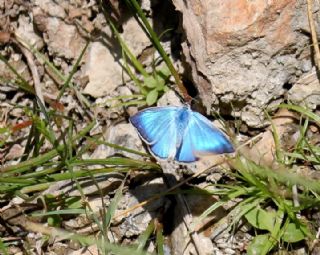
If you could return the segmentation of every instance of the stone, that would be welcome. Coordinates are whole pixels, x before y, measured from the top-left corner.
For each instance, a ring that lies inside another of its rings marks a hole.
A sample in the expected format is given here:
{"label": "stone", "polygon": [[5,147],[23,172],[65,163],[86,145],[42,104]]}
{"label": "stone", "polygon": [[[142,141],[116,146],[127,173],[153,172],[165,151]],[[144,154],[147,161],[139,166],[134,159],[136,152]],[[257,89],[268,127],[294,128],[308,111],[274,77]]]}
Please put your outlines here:
{"label": "stone", "polygon": [[[148,203],[142,207],[139,207],[132,211],[126,217],[125,214],[121,220],[119,216],[116,220],[121,223],[118,229],[118,235],[127,237],[127,238],[139,235],[146,229],[149,223],[152,219],[156,218],[161,214],[161,210],[160,210],[164,203],[164,197],[159,197],[161,198],[155,200]],[[137,204],[165,191],[166,187],[163,182],[163,178],[156,178],[137,187],[128,191],[121,199],[119,203],[115,215],[119,215],[124,211],[137,205]]]}
{"label": "stone", "polygon": [[9,160],[16,159],[22,156],[23,156],[24,151],[24,147],[22,147],[22,146],[18,144],[15,144],[11,147],[10,148],[9,152],[6,156],[5,159],[9,161]]}
{"label": "stone", "polygon": [[[110,130],[107,136],[108,137],[107,141],[113,144],[127,148],[133,149],[133,150],[141,152],[146,152],[139,137],[137,132],[133,126],[129,123],[121,123],[113,127],[110,127],[109,130]],[[141,156],[118,149],[107,147],[106,152],[106,156],[110,156],[116,154],[121,154],[127,157],[138,159],[141,159]]]}
{"label": "stone", "polygon": [[[28,67],[25,63],[22,58],[22,55],[18,54],[12,54],[8,60],[8,62],[26,81],[30,81],[31,79],[31,75]],[[9,80],[7,81],[13,80],[17,77],[15,75],[2,60],[1,62],[0,60],[0,76],[5,80]],[[2,84],[2,91],[8,92],[6,91],[13,91],[13,90],[11,85],[11,90],[8,86],[5,90],[3,87],[6,87]]]}
{"label": "stone", "polygon": [[99,250],[96,244],[92,245],[91,245],[85,248],[86,249],[82,248],[81,249],[74,251],[69,251],[68,253],[71,255],[96,255],[100,254]]}
{"label": "stone", "polygon": [[177,95],[173,90],[168,90],[168,91],[164,93],[164,95],[160,98],[159,99],[157,103],[157,106],[183,106],[183,104],[180,99]]}
{"label": "stone", "polygon": [[[213,110],[227,115],[231,114],[245,122],[248,126],[258,128],[267,125],[266,117],[263,111],[271,105],[280,103],[286,91],[285,86],[291,83],[308,68],[308,64],[299,58],[301,52],[308,47],[310,38],[301,31],[308,31],[308,26],[303,25],[303,30],[299,30],[300,24],[308,24],[305,5],[292,0],[267,1],[261,0],[254,1],[238,0],[211,0],[207,1],[201,0],[186,2],[182,0],[174,0],[173,3],[178,11],[182,13],[183,27],[186,37],[186,41],[182,43],[183,52],[190,69],[188,73],[199,91],[199,95],[208,113]],[[311,62],[309,56],[307,62]]]}
{"label": "stone", "polygon": [[290,149],[294,148],[298,140],[300,135],[299,126],[294,123],[295,117],[294,113],[291,112],[286,109],[280,109],[275,115],[272,120],[273,127],[271,126],[264,132],[259,134],[256,138],[259,136],[259,140],[256,139],[251,147],[244,147],[240,150],[242,154],[251,159],[257,164],[263,165],[275,168],[279,166],[277,159],[277,154],[274,133],[274,131],[279,139],[280,150],[281,148],[285,151],[290,151]]}
{"label": "stone", "polygon": [[86,43],[85,39],[80,36],[76,27],[72,25],[67,24],[59,18],[55,17],[47,17],[43,16],[40,9],[34,9],[35,23],[40,25],[40,30],[45,33],[44,36],[45,41],[48,46],[48,50],[51,55],[62,58],[67,59],[77,59],[80,54]]}
{"label": "stone", "polygon": [[18,27],[15,31],[15,35],[21,39],[24,42],[31,46],[37,48],[35,49],[40,50],[43,48],[44,44],[44,43],[41,37],[35,33],[32,22],[29,17],[22,15],[20,15],[18,21]]}
{"label": "stone", "polygon": [[123,39],[132,53],[133,53],[133,55],[137,56],[142,53],[142,51],[146,48],[151,45],[150,39],[148,38],[138,23],[135,19],[131,18],[127,22],[123,24]]}
{"label": "stone", "polygon": [[35,0],[35,5],[41,8],[43,12],[47,13],[49,16],[64,19],[66,18],[66,13],[63,7],[54,1],[50,0]]}
{"label": "stone", "polygon": [[[183,220],[183,210],[176,206],[173,214],[174,222],[175,227],[170,236],[171,247],[173,252],[171,254],[199,254],[196,251],[193,243],[190,239],[190,233],[187,228]],[[188,195],[184,197],[191,211],[192,215],[192,223],[199,223],[197,216],[199,215],[212,204],[212,200],[205,198],[202,199],[197,196]],[[189,230],[193,230],[197,231],[197,240],[199,247],[204,255],[214,254],[214,249],[213,244],[207,234],[207,229],[199,231],[199,230],[194,228],[198,226],[188,226]],[[210,216],[205,219],[206,221]],[[206,229],[206,223],[204,226]]]}
{"label": "stone", "polygon": [[89,47],[87,57],[83,71],[84,75],[88,76],[89,82],[83,91],[83,93],[90,95],[93,97],[100,97],[110,95],[118,86],[122,85],[123,81],[122,72],[122,68],[116,60],[110,51],[106,46],[99,42],[93,42]]}
{"label": "stone", "polygon": [[288,94],[288,98],[291,103],[297,104],[306,107],[310,108],[311,110],[315,110],[320,104],[320,85],[319,80],[315,71],[306,74],[301,77],[293,86],[289,91]]}
{"label": "stone", "polygon": [[48,21],[48,33],[47,31],[48,38],[47,42],[49,46],[48,50],[53,54],[54,53],[59,57],[70,59],[76,59],[80,55],[82,50],[85,46],[86,43],[84,38],[81,37],[77,31],[77,29],[75,26],[66,24],[57,18],[49,18]]}
{"label": "stone", "polygon": [[[95,19],[95,25],[99,27],[112,42],[112,48],[106,45],[110,43],[109,41],[104,44],[98,42],[94,42],[90,45],[87,58],[86,65],[84,68],[84,74],[89,77],[89,82],[86,86],[83,92],[84,93],[96,98],[111,95],[119,87],[130,79],[123,69],[122,65],[119,61],[119,56],[121,56],[121,49],[118,41],[113,38],[109,26],[100,27],[99,22],[103,24],[103,16],[101,21]],[[150,41],[134,18],[132,18],[123,23],[123,33],[120,35],[131,52],[137,57],[142,53],[144,49],[151,45]]]}

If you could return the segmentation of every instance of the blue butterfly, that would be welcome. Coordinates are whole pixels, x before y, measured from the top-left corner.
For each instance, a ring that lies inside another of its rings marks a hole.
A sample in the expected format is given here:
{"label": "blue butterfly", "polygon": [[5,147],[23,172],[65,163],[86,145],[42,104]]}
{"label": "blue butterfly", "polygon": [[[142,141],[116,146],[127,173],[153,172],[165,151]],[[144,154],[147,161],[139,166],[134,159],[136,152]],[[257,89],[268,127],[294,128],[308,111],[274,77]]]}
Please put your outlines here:
{"label": "blue butterfly", "polygon": [[230,142],[222,132],[213,126],[211,122],[205,117],[199,113],[192,111],[188,106],[179,107],[169,106],[167,107],[156,107],[148,108],[139,112],[130,118],[130,121],[138,131],[141,138],[147,143],[152,154],[156,157],[162,159],[174,159],[179,162],[183,162],[187,163],[196,161],[201,154],[206,154],[210,153],[215,154],[229,153],[234,152],[234,148]]}

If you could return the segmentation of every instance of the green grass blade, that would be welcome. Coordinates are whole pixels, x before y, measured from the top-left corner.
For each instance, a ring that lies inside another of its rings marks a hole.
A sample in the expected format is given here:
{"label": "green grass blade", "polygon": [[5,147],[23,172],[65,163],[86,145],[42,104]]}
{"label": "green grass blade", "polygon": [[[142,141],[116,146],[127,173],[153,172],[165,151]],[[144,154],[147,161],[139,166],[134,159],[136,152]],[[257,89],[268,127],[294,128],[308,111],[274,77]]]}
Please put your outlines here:
{"label": "green grass blade", "polygon": [[61,89],[57,98],[58,101],[62,96],[65,91],[65,89],[69,86],[73,86],[70,82],[73,76],[76,72],[83,57],[90,43],[90,41],[87,41],[85,47],[83,48],[72,69],[64,83]]}
{"label": "green grass blade", "polygon": [[156,240],[158,255],[164,255],[164,241],[163,230],[162,225],[159,224],[157,228],[156,229]]}
{"label": "green grass blade", "polygon": [[0,239],[0,250],[2,251],[3,255],[9,255],[8,250],[7,252],[7,248],[4,242],[3,243],[1,236]]}
{"label": "green grass blade", "polygon": [[277,107],[282,108],[284,108],[292,110],[300,113],[308,117],[314,121],[319,125],[320,125],[320,116],[308,110],[303,107],[295,105],[287,104],[281,104]]}
{"label": "green grass blade", "polygon": [[102,144],[115,149],[123,151],[137,155],[138,155],[142,156],[151,158],[150,154],[145,153],[141,152],[131,149],[115,144],[107,142],[94,138],[87,137],[87,140],[95,143],[100,145]]}
{"label": "green grass blade", "polygon": [[[7,174],[14,174],[21,173],[39,165],[41,165],[46,162],[47,162],[58,155],[58,151],[56,150],[58,149],[61,150],[63,149],[64,145],[61,145],[56,149],[52,149],[52,150],[39,156],[20,163],[18,164],[0,168],[0,172],[1,172],[3,176]],[[95,123],[95,121],[94,121],[90,123],[73,138],[73,142],[75,142],[79,139],[83,137],[94,127]]]}
{"label": "green grass blade", "polygon": [[129,7],[131,7],[136,15],[137,19],[139,18],[144,27],[143,28],[147,35],[150,39],[164,61],[168,67],[175,80],[176,83],[182,95],[187,102],[191,100],[191,98],[188,94],[188,93],[181,80],[179,75],[174,66],[172,62],[163,48],[158,37],[152,28],[141,8],[137,1],[135,0],[125,0],[125,1]]}
{"label": "green grass blade", "polygon": [[133,54],[128,47],[121,37],[118,31],[111,20],[107,18],[107,16],[106,14],[105,16],[107,19],[112,30],[120,44],[124,52],[128,57],[131,62],[136,69],[137,70],[144,76],[148,75],[148,74],[141,63],[138,60]]}
{"label": "green grass blade", "polygon": [[277,181],[281,183],[293,185],[300,185],[304,187],[308,190],[311,190],[315,192],[320,192],[320,184],[318,181],[299,175],[291,173],[288,169],[284,168],[278,169],[275,171],[265,166],[259,166],[253,162],[243,157],[242,158],[238,158],[233,162],[233,166],[241,171],[245,168],[250,172],[257,176],[264,178],[272,178]]}
{"label": "green grass blade", "polygon": [[[121,198],[122,198],[122,194],[124,186],[126,179],[124,179],[121,184],[117,190],[115,195],[113,199],[111,201],[104,218],[104,227],[106,232],[109,228],[111,224],[111,221],[115,214],[116,210]],[[104,234],[107,235],[107,233]]]}
{"label": "green grass blade", "polygon": [[56,215],[76,215],[85,214],[86,212],[86,210],[84,209],[64,209],[62,210],[58,210],[46,212],[41,212],[33,213],[29,214],[34,217],[40,217]]}
{"label": "green grass blade", "polygon": [[160,166],[152,162],[148,162],[146,161],[127,158],[117,157],[109,157],[111,158],[101,159],[87,159],[75,160],[69,163],[73,166],[79,166],[86,165],[84,166],[93,165],[106,165],[110,166],[127,167],[137,168],[153,170],[161,170]]}
{"label": "green grass blade", "polygon": [[29,85],[29,84],[15,69],[5,58],[1,53],[0,55],[0,60],[4,62],[13,73],[14,74],[15,74],[18,80],[18,84],[19,88],[33,95],[35,95],[35,91],[33,87]]}
{"label": "green grass blade", "polygon": [[142,251],[144,248],[148,240],[155,229],[155,227],[154,220],[151,220],[148,226],[144,232],[140,235],[136,243],[138,244],[137,252],[138,251]]}

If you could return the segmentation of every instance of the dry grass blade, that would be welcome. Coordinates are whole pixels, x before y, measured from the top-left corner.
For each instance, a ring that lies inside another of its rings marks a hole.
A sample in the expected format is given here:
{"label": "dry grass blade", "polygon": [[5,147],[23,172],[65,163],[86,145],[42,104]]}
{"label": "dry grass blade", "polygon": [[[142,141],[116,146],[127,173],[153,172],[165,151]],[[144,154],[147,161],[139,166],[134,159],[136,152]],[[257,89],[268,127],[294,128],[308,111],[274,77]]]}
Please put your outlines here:
{"label": "dry grass blade", "polygon": [[312,0],[307,0],[307,9],[309,24],[311,32],[312,41],[315,53],[315,62],[317,66],[318,70],[320,70],[320,51],[317,36],[315,24],[313,17],[312,10]]}
{"label": "dry grass blade", "polygon": [[33,55],[29,50],[28,48],[27,48],[17,40],[14,40],[14,41],[21,51],[25,57],[28,63],[33,78],[35,91],[36,95],[39,99],[43,106],[45,106],[45,103],[41,87],[40,79],[38,71]]}

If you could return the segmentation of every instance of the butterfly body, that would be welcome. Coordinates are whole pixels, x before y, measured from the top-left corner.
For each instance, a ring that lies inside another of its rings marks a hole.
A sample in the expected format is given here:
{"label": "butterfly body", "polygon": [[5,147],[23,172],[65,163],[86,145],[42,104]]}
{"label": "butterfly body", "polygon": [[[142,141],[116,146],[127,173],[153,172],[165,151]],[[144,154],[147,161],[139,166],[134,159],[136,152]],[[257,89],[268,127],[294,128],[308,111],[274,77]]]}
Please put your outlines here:
{"label": "butterfly body", "polygon": [[189,123],[189,118],[190,116],[189,111],[185,110],[186,107],[181,108],[183,109],[177,111],[175,122],[177,127],[177,135],[176,148],[179,148],[182,142],[182,140],[185,134],[184,134],[187,129],[188,121]]}
{"label": "butterfly body", "polygon": [[130,121],[138,131],[141,138],[147,143],[152,154],[158,158],[163,159],[173,159],[179,162],[193,162],[197,160],[201,154],[214,154],[229,153],[234,151],[233,146],[222,132],[213,126],[209,120],[199,113],[192,111],[188,106],[179,107],[169,106],[167,107],[158,107],[148,108],[137,113],[137,114],[130,118]]}

